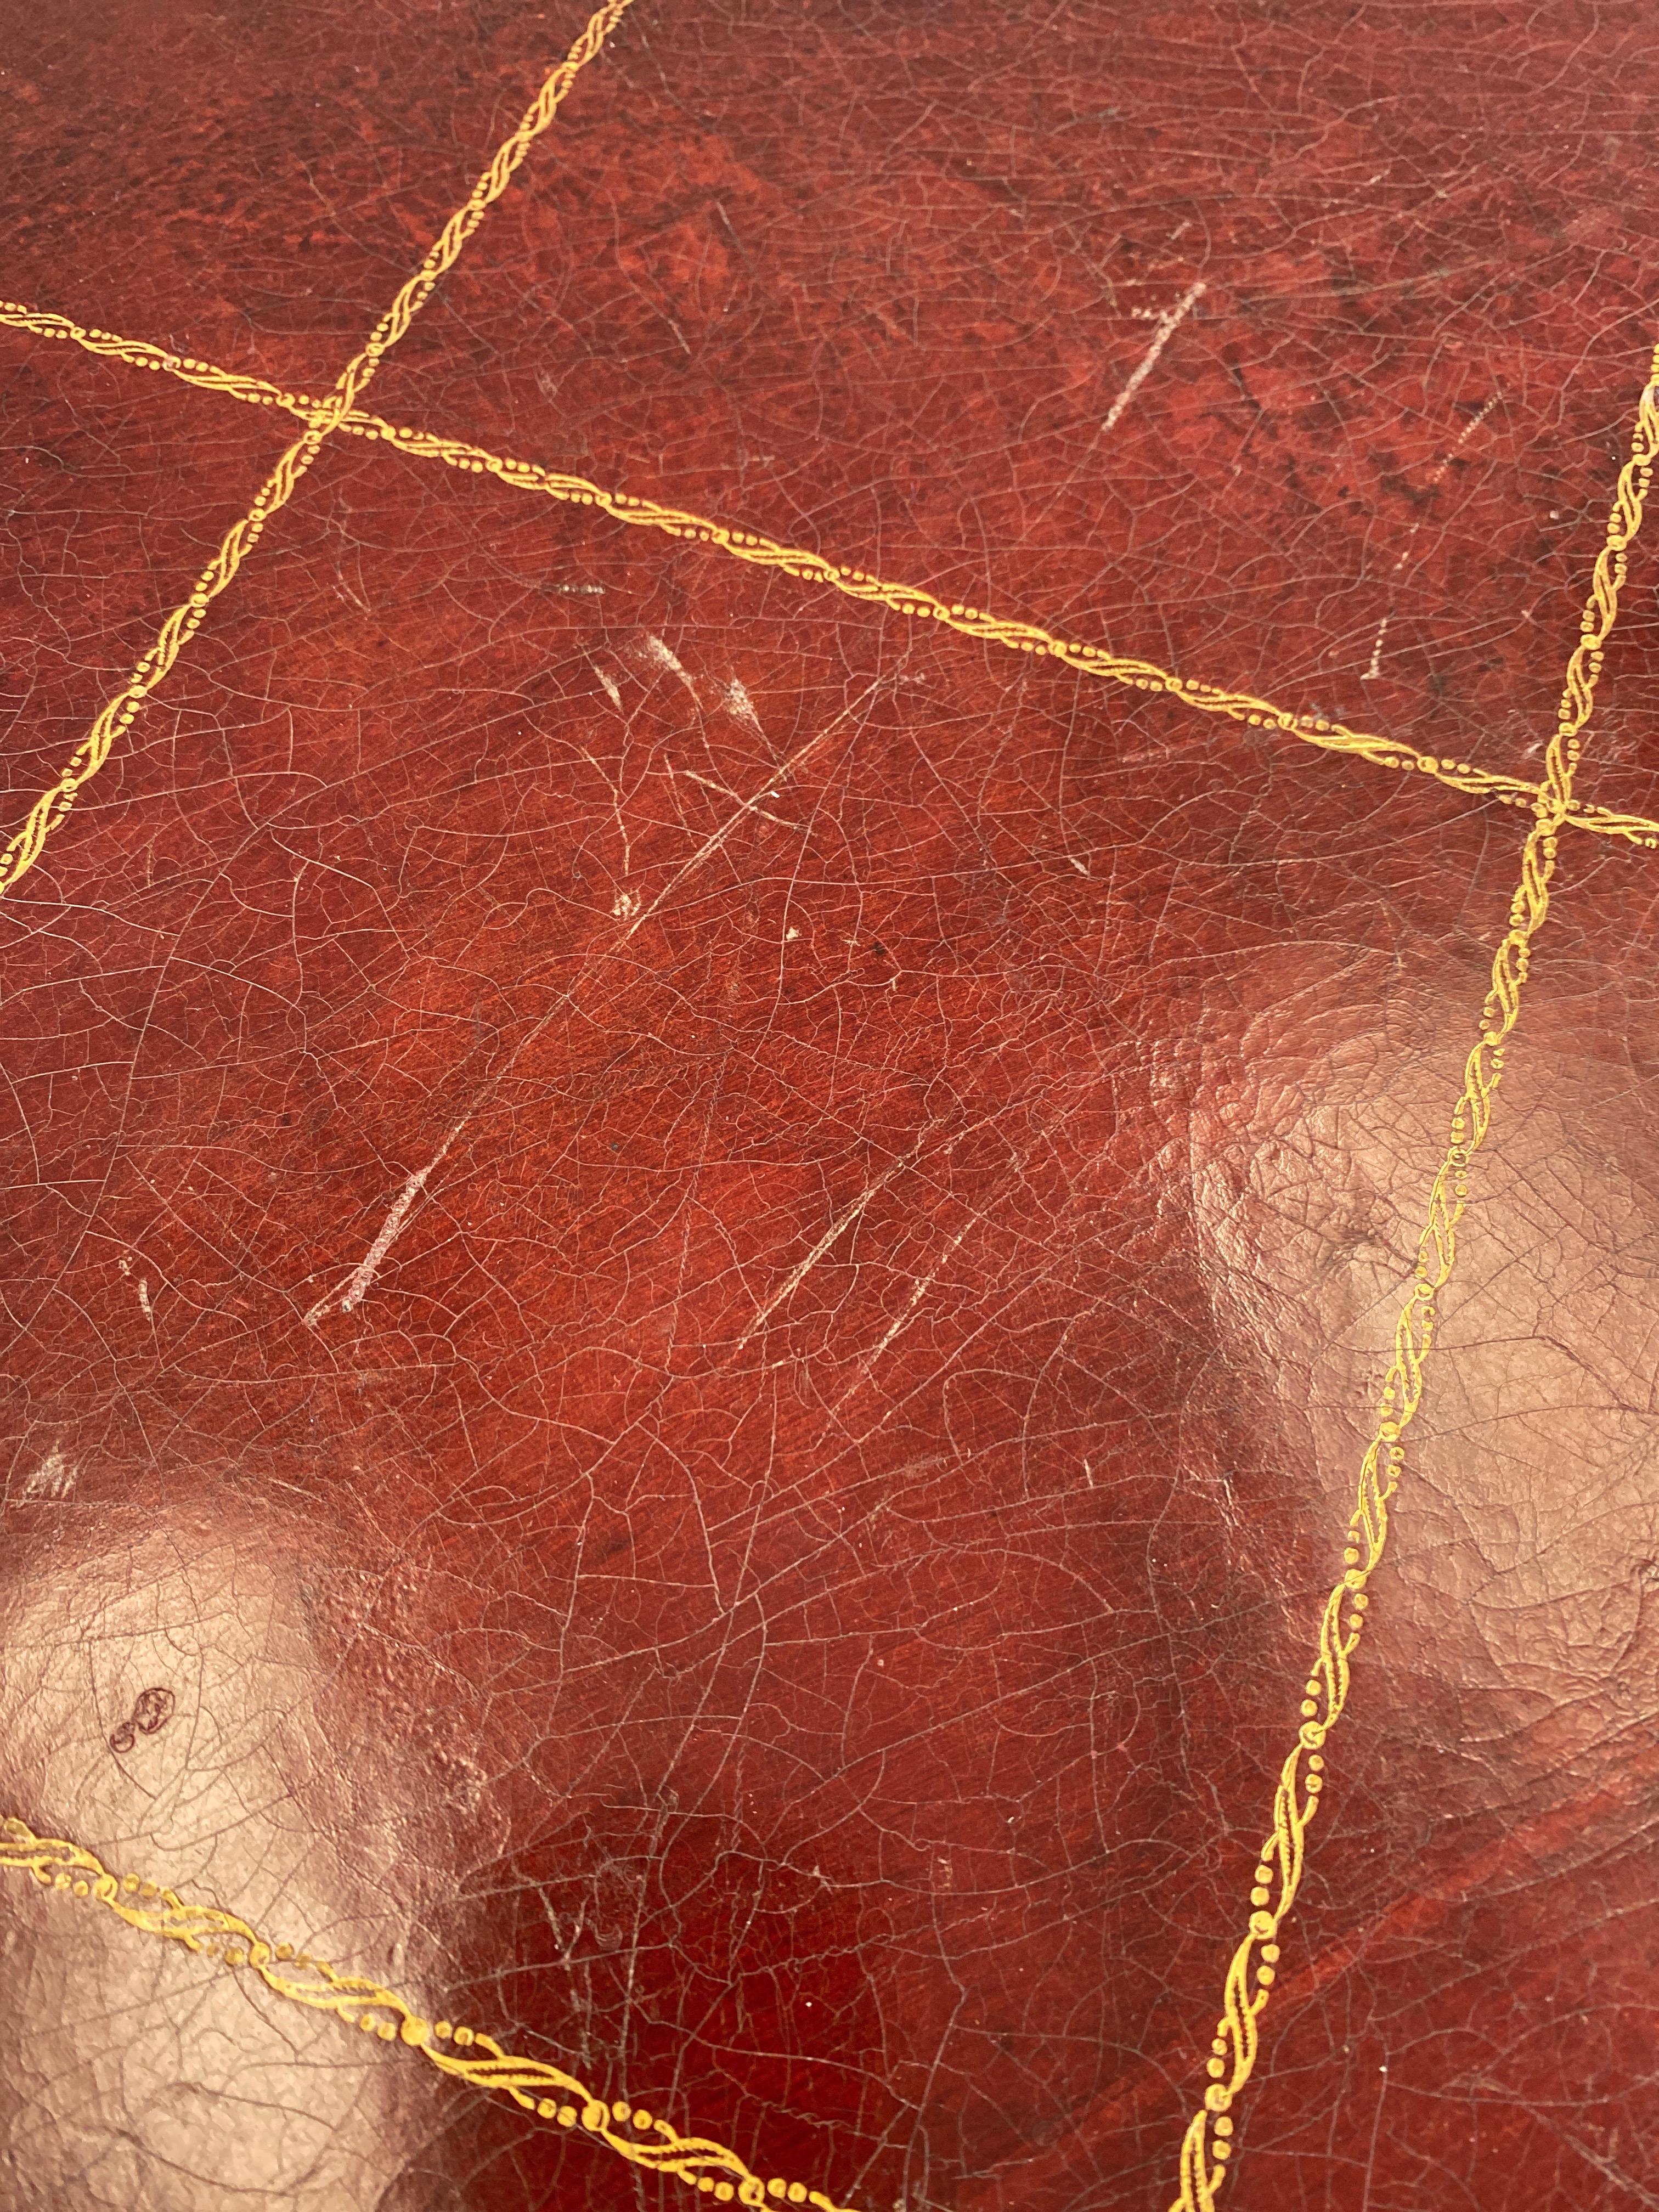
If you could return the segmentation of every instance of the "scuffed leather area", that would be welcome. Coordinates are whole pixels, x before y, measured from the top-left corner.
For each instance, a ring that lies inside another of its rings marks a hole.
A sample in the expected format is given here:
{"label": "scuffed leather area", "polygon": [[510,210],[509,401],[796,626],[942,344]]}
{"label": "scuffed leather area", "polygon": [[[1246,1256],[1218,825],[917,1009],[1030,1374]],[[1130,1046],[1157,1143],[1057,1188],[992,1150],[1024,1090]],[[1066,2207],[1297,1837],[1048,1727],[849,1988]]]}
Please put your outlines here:
{"label": "scuffed leather area", "polygon": [[[334,439],[123,747],[0,909],[9,1220],[0,1808],[404,1992],[866,2212],[1109,2212],[1167,2205],[1427,1197],[1518,870],[1523,814],[1008,652],[378,446]],[[1535,778],[1650,344],[1652,37],[1640,11],[902,9],[637,4],[375,386],[386,416],[671,501],[1458,759]],[[1251,2212],[1625,2212],[1654,2201],[1658,1541],[1653,1469],[1656,855],[1571,830],[1474,1193],[1428,1389],[1222,2202]],[[578,24],[493,7],[91,9],[6,10],[7,296],[309,392],[325,392]],[[4,2205],[21,2212],[484,2212],[686,2204],[690,2191],[11,1875],[0,1893]],[[8,827],[50,779],[293,432],[287,420],[9,329],[0,332]],[[1638,543],[1580,780],[1590,799],[1654,811],[1655,556]],[[110,1741],[150,1687],[174,1705],[128,1753]]]}

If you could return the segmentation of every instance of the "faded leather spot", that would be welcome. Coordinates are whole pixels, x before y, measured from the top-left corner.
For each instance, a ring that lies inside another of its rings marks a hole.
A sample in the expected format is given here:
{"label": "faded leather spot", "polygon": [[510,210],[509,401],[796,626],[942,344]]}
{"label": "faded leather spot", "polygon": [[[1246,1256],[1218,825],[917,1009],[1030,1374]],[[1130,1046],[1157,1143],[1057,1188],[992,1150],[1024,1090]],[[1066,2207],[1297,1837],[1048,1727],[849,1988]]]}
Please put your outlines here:
{"label": "faded leather spot", "polygon": [[[330,1565],[317,1534],[279,1516],[256,1526],[239,1503],[185,1480],[191,1502],[51,1528],[12,1548],[0,1603],[0,1789],[51,1831],[91,1840],[108,1864],[226,1905],[285,1940],[346,1964],[364,1959],[421,1980],[417,1893],[398,1855],[412,1808],[386,1740],[341,1727],[338,1650],[318,1635]],[[326,2022],[297,2012],[217,1963],[134,1935],[89,1908],[15,1886],[6,1901],[3,2133],[9,2204],[83,2212],[229,2212],[278,2203],[323,2211],[374,2204],[405,2160],[407,2130],[421,2125],[423,2087]],[[165,1726],[141,1731],[118,1756],[108,1742],[112,1721],[133,1711],[144,1687],[164,1684],[174,1703]]]}
{"label": "faded leather spot", "polygon": [[[1445,1298],[1425,1407],[1412,1437],[1377,1618],[1378,1657],[1421,1680],[1425,1717],[1451,1727],[1440,1783],[1446,1808],[1535,1804],[1616,1767],[1659,1705],[1659,1619],[1653,1590],[1659,1510],[1650,1476],[1659,1432],[1650,1369],[1659,1328],[1659,1197],[1644,1133],[1653,1009],[1645,998],[1605,1008],[1624,1047],[1607,1054],[1580,1008],[1560,1003],[1546,968],[1505,1073],[1492,1134],[1475,1163],[1455,1280]],[[1238,1355],[1268,1376],[1291,1448],[1310,1448],[1322,1474],[1330,1551],[1348,1503],[1415,1251],[1467,1030],[1468,993],[1392,986],[1386,974],[1329,970],[1286,954],[1258,972],[1249,1018],[1205,1063],[1212,1096],[1231,1103],[1194,1112],[1194,1188],[1220,1318]]]}

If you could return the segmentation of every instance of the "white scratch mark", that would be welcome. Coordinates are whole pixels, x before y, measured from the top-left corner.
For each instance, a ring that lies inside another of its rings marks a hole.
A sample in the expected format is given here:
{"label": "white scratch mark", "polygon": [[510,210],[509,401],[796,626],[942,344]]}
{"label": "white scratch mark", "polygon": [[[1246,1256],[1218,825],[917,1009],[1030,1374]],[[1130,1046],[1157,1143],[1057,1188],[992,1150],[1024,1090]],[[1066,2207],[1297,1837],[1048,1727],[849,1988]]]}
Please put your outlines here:
{"label": "white scratch mark", "polygon": [[[1487,418],[1498,402],[1499,393],[1496,391],[1472,418],[1427,478],[1425,489],[1425,498],[1443,480],[1460,449]],[[1381,673],[1381,657],[1384,640],[1392,618],[1392,608],[1383,613],[1376,635],[1370,661],[1360,678],[1363,683],[1379,679]],[[1399,575],[1411,556],[1413,544],[1422,526],[1425,514],[1420,513],[1408,532],[1404,545],[1389,574],[1389,589],[1390,599]]]}
{"label": "white scratch mark", "polygon": [[[153,1319],[153,1310],[149,1293],[147,1278],[140,1278],[137,1286],[137,1297],[145,1317]],[[124,1255],[118,1259],[118,1270],[124,1278],[131,1278],[132,1268],[131,1256]]]}
{"label": "white scratch mark", "polygon": [[[349,1315],[360,1304],[431,1176],[441,1164],[461,1126],[458,1124],[445,1138],[435,1155],[427,1164],[408,1178],[398,1194],[380,1231],[337,1302],[337,1310]],[[336,1299],[331,1291],[314,1304],[305,1316],[306,1325],[314,1328]]]}
{"label": "white scratch mark", "polygon": [[775,797],[792,780],[804,764],[882,688],[879,678],[871,684],[822,730],[808,739],[772,777],[767,788],[739,805],[735,812],[684,863],[642,913],[634,917],[620,942],[625,945],[643,922],[665,904],[685,878],[720,850],[736,828],[760,806],[761,799]]}
{"label": "white scratch mark", "polygon": [[880,1192],[907,1164],[909,1155],[896,1159],[834,1220],[826,1232],[757,1314],[738,1340],[737,1349],[741,1349],[763,1326],[774,1311],[782,1304]]}
{"label": "white scratch mark", "polygon": [[[736,793],[726,787],[689,769],[678,768],[672,771],[737,804],[742,804]],[[748,801],[749,810],[787,830],[796,830],[797,825],[769,812],[756,800]],[[760,794],[763,797],[776,797],[775,791],[769,791]]]}
{"label": "white scratch mark", "polygon": [[[680,866],[649,902],[632,913],[617,938],[614,949],[620,950],[671,899],[680,885],[723,847],[734,830],[767,799],[777,797],[811,759],[883,689],[884,678],[877,678],[809,739],[780,768],[774,770],[764,788],[757,796],[737,805],[732,813]],[[340,1310],[349,1310],[361,1298],[423,1187],[454,1141],[477,1114],[483,1100],[494,1095],[504,1076],[527,1044],[542,1034],[553,1014],[549,1012],[523,1032],[504,1064],[450,1130],[434,1158],[404,1186],[365,1261],[350,1279]],[[314,1328],[335,1300],[331,1291],[314,1304],[303,1319]],[[565,994],[555,1012],[571,1003],[571,994]]]}
{"label": "white scratch mark", "polygon": [[1170,337],[1207,289],[1202,280],[1195,281],[1176,307],[1167,311],[1157,322],[1149,348],[1112,404],[1103,423],[1103,434],[1114,428],[1158,362]]}
{"label": "white scratch mark", "polygon": [[695,683],[679,659],[660,638],[653,633],[647,633],[646,653],[657,666],[674,674],[684,686],[695,702],[700,703]]}
{"label": "white scratch mark", "polygon": [[798,927],[792,925],[787,928],[785,934],[785,942],[794,942],[800,937],[801,933]]}
{"label": "white scratch mark", "polygon": [[603,687],[619,712],[623,710],[623,701],[619,688],[610,674],[598,664],[594,664],[595,672]]}
{"label": "white scratch mark", "polygon": [[865,1364],[866,1374],[905,1327],[939,1274],[962,1243],[967,1233],[966,1224],[951,1242],[933,1267],[915,1282],[907,1304],[892,1323]]}
{"label": "white scratch mark", "polygon": [[1386,2098],[1389,2084],[1387,2064],[1382,2064],[1379,2069],[1382,2078],[1375,2113],[1360,2212],[1369,2212],[1383,2103]]}
{"label": "white scratch mark", "polygon": [[756,735],[764,738],[764,732],[751,699],[741,680],[734,677],[728,683],[725,690],[725,702],[734,717],[749,727]]}
{"label": "white scratch mark", "polygon": [[76,1481],[76,1471],[60,1448],[54,1448],[22,1482],[20,1495],[24,1499],[52,1498],[59,1500],[70,1495]]}
{"label": "white scratch mark", "polygon": [[612,917],[626,920],[638,914],[641,902],[638,893],[624,890],[618,892],[611,908]]}

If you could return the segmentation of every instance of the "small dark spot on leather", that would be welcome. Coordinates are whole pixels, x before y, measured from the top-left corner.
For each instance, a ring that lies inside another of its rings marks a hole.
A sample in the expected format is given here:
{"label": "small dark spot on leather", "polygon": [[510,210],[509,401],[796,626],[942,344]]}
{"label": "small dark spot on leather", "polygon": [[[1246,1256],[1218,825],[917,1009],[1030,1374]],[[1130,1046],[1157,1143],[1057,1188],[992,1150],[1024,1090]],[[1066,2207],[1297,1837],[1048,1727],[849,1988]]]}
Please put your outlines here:
{"label": "small dark spot on leather", "polygon": [[136,1704],[132,1718],[138,1729],[146,1734],[155,1734],[171,1717],[176,1706],[173,1692],[164,1687],[152,1687],[141,1692]]}
{"label": "small dark spot on leather", "polygon": [[173,1692],[162,1686],[141,1690],[131,1717],[118,1725],[107,1740],[112,1750],[120,1755],[134,1749],[137,1734],[153,1735],[164,1726],[174,1711],[176,1701]]}

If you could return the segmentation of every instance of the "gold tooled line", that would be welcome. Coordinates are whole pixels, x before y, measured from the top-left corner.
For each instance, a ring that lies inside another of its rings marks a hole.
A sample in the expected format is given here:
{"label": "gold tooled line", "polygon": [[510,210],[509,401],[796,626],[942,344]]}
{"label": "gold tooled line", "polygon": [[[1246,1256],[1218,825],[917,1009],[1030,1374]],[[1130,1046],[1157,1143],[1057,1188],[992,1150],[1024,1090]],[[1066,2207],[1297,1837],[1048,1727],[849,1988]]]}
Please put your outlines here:
{"label": "gold tooled line", "polygon": [[580,70],[596,55],[631,0],[604,0],[563,59],[550,74],[516,129],[501,143],[464,204],[452,215],[414,275],[404,283],[362,346],[343,368],[327,398],[313,404],[303,434],[281,455],[246,514],[231,526],[185,600],[173,611],[121,691],[106,702],[58,781],[37,799],[24,823],[0,853],[0,895],[5,894],[37,860],[52,830],[70,810],[79,792],[101,769],[118,737],[129,728],[202,623],[210,604],[228,586],[273,515],[285,505],[322,447],[375,374],[386,353],[398,343],[495,200],[501,196],[535,139],[549,126]]}
{"label": "gold tooled line", "polygon": [[[507,484],[568,503],[596,507],[617,521],[708,544],[745,562],[833,588],[864,604],[879,604],[911,618],[935,620],[965,635],[1012,649],[1052,656],[1085,674],[1170,696],[1194,708],[1278,731],[1325,750],[1360,757],[1382,768],[1425,775],[1461,792],[1530,807],[1540,789],[1534,783],[1277,705],[1250,694],[1187,678],[1152,663],[1061,637],[1039,626],[940,599],[925,587],[896,583],[757,532],[599,485],[583,478],[349,408],[331,427],[466,471],[488,473]],[[190,385],[256,405],[275,405],[313,423],[330,403],[308,395],[17,303],[0,301],[0,324],[71,342],[96,356],[167,374]],[[1643,847],[1659,846],[1659,821],[1574,799],[1565,818],[1574,825]]]}
{"label": "gold tooled line", "polygon": [[1327,1595],[1296,1743],[1283,1763],[1273,1802],[1273,1828],[1261,1851],[1247,1932],[1230,1960],[1205,2097],[1187,2126],[1180,2154],[1180,2190],[1170,2212],[1211,2212],[1231,2154],[1231,2108],[1256,2063],[1259,2017],[1267,2002],[1279,1949],[1275,1938],[1300,1885],[1309,1826],[1323,1786],[1322,1748],[1346,1705],[1352,1659],[1364,1624],[1367,1584],[1385,1552],[1389,1504],[1401,1479],[1403,1433],[1419,1410],[1439,1294],[1450,1278],[1456,1255],[1455,1231],[1466,1209],[1469,1162],[1486,1136],[1507,1040],[1517,1020],[1533,940],[1547,919],[1559,830],[1568,817],[1582,732],[1590,717],[1606,641],[1616,619],[1627,550],[1638,532],[1659,444],[1659,349],[1656,349],[1581,623],[1581,636],[1569,659],[1557,729],[1551,739],[1505,935],[1492,961],[1491,983],[1418,1247],[1415,1280],[1397,1321],[1394,1352],[1360,1473],[1343,1574]]}
{"label": "gold tooled line", "polygon": [[576,2076],[549,2063],[512,2054],[488,2033],[422,2017],[403,1996],[368,1978],[343,1972],[325,1961],[270,1942],[241,1917],[214,1906],[183,1900],[173,1891],[131,1874],[118,1877],[91,1850],[69,1841],[37,1836],[22,1820],[12,1816],[0,1824],[0,1869],[30,1873],[40,1885],[102,1906],[128,1925],[253,1974],[272,1992],[387,2043],[401,2041],[447,2075],[513,2100],[520,2108],[568,2129],[579,2127],[637,2167],[677,2178],[721,2202],[809,2203],[818,2212],[845,2212],[823,2194],[775,2177],[764,2182],[737,2154],[708,2138],[683,2136],[670,2124],[624,2100],[603,2100]]}

